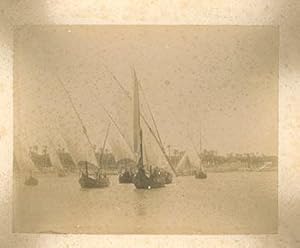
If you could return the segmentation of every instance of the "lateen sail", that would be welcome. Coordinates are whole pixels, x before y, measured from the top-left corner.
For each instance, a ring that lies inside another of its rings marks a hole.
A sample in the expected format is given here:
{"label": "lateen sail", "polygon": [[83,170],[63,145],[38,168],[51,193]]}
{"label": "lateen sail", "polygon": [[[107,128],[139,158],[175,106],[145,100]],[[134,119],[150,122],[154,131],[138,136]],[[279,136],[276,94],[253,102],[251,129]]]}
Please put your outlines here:
{"label": "lateen sail", "polygon": [[[135,70],[133,70],[134,87],[133,88],[134,93],[133,94],[133,105],[134,111],[133,128],[133,145],[134,151],[137,155],[138,154],[139,148],[139,141],[140,137],[139,133],[141,128],[140,125],[140,117],[142,118],[143,122],[144,125],[145,123],[145,128],[143,128],[143,136],[145,132],[145,130],[149,131],[149,132],[153,139],[160,151],[159,152],[164,158],[168,163],[168,164],[176,176],[176,172],[175,169],[171,163],[166,153],[159,135],[157,127],[152,112],[151,114],[151,118],[154,123],[155,129],[152,129],[151,125],[150,124],[145,117],[145,113],[141,111],[140,106],[139,92],[138,90],[140,85],[138,80],[136,74]],[[127,97],[128,100],[132,100],[132,97],[130,95],[124,88],[120,82],[111,71],[110,73],[114,81],[118,84],[121,89],[123,93],[123,96]],[[150,153],[151,145],[149,150],[147,147],[147,156],[148,154],[148,149]],[[148,158],[152,157],[153,156],[148,156]],[[140,115],[136,114],[140,112]],[[150,109],[149,107],[148,105],[148,109]],[[119,118],[122,119],[124,118]]]}
{"label": "lateen sail", "polygon": [[[19,135],[15,135],[14,140],[14,158],[19,167],[19,169],[23,172],[34,170],[36,170],[36,169],[32,161],[29,156],[29,152],[28,148],[29,148],[26,144],[24,134],[22,137],[19,133]],[[22,140],[23,142],[20,141]]]}

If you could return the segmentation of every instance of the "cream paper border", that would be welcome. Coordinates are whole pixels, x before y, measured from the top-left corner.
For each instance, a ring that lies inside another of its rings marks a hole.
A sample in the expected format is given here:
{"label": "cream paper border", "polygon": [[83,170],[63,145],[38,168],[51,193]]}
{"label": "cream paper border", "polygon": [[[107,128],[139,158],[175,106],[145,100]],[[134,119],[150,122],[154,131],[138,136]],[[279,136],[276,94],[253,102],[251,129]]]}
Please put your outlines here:
{"label": "cream paper border", "polygon": [[[92,247],[218,247],[300,247],[300,107],[300,0],[202,0],[167,0],[163,1],[153,0],[113,0],[66,0],[62,1],[48,0],[1,0],[0,5],[0,159],[0,247]],[[12,102],[13,30],[15,25],[25,25],[27,24],[178,24],[221,25],[275,25],[280,29],[279,101],[279,219],[278,234],[270,235],[71,235],[37,234],[12,234],[12,144],[13,122],[12,113],[13,107]]]}

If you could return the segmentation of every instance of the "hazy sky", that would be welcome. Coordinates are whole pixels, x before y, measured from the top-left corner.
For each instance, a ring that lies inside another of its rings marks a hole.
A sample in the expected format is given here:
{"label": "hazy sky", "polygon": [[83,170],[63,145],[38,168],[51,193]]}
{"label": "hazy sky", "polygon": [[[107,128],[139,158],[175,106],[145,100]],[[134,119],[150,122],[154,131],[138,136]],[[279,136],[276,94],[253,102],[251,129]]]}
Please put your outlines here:
{"label": "hazy sky", "polygon": [[[33,140],[46,135],[39,131],[47,127],[53,131],[57,125],[57,119],[62,122],[69,134],[75,131],[78,122],[57,78],[61,78],[70,92],[94,142],[100,145],[109,121],[102,109],[101,104],[106,107],[122,127],[128,139],[132,138],[128,131],[132,124],[132,104],[126,98],[112,77],[107,68],[117,77],[130,94],[132,94],[132,80],[131,71],[134,66],[153,112],[164,143],[180,149],[185,149],[190,142],[190,135],[198,146],[201,126],[203,137],[203,148],[217,150],[222,154],[230,152],[261,152],[267,154],[277,154],[278,82],[278,31],[276,27],[256,26],[23,26],[16,31],[14,62],[15,98],[15,113],[16,127],[23,127]],[[17,114],[23,116],[18,119]]]}

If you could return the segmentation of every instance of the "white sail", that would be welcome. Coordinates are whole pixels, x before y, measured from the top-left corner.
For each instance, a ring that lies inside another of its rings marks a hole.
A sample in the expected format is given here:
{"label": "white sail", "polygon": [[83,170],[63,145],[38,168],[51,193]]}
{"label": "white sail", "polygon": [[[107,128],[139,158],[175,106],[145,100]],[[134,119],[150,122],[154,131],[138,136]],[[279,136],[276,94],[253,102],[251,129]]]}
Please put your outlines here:
{"label": "white sail", "polygon": [[48,137],[48,141],[47,143],[48,151],[52,165],[57,168],[60,169],[64,169],[64,168],[59,158],[57,148],[56,150],[55,142],[54,144],[52,137],[51,139],[49,135]]}
{"label": "white sail", "polygon": [[187,150],[181,159],[178,163],[176,169],[178,172],[185,173],[190,173],[196,170],[198,164],[198,160],[197,155],[192,152],[193,151]]}
{"label": "white sail", "polygon": [[15,134],[14,139],[14,158],[21,172],[26,172],[36,170],[36,168],[33,163],[33,162],[30,157],[29,151],[29,147],[26,141],[26,136],[23,131],[22,133],[21,131],[17,134]]}
{"label": "white sail", "polygon": [[115,158],[117,161],[124,158],[129,158],[134,160],[135,158],[134,154],[132,152],[131,146],[130,148],[129,145],[124,139],[118,132],[115,127],[114,129],[113,127],[109,140],[109,144],[115,157]]}
{"label": "white sail", "polygon": [[150,166],[155,167],[153,166],[158,166],[161,161],[165,160],[161,151],[155,140],[149,130],[145,125],[143,122],[142,126],[143,132],[143,143],[144,161],[148,166],[149,167]]}
{"label": "white sail", "polygon": [[76,123],[76,120],[68,121],[69,118],[66,117],[65,119],[61,121],[60,126],[61,131],[62,129],[62,135],[64,140],[65,140],[67,147],[68,150],[77,165],[80,161],[87,161],[97,166],[98,165],[94,152],[95,152],[87,141],[84,136],[83,131],[80,126]]}

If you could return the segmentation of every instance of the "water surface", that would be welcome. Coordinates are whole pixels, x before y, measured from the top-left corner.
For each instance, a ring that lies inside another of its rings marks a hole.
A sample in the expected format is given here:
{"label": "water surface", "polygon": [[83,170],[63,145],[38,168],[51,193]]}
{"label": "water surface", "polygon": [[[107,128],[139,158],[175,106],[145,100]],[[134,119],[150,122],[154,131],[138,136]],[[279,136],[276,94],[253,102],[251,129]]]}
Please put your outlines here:
{"label": "water surface", "polygon": [[230,234],[247,233],[256,234],[277,232],[277,172],[271,172],[249,172],[209,173],[207,180],[200,180],[193,177],[178,177],[174,179],[174,183],[163,188],[150,190],[137,190],[133,185],[119,184],[116,176],[110,176],[111,184],[110,188],[84,190],[80,188],[77,175],[72,175],[62,178],[51,176],[39,176],[39,186],[31,187],[23,185],[23,178],[16,179],[14,190],[14,232],[43,233],[65,233],[132,234],[136,233],[149,234]]}

